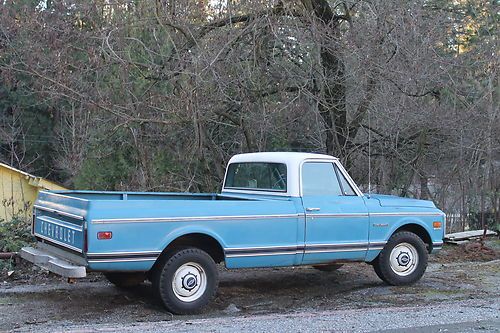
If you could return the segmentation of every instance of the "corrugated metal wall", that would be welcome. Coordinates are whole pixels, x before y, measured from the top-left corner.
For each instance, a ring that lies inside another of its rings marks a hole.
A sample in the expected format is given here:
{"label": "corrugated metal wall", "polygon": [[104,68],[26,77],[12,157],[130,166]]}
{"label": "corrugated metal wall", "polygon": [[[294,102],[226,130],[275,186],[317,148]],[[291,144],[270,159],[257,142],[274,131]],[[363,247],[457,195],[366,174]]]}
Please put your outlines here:
{"label": "corrugated metal wall", "polygon": [[37,177],[11,167],[0,162],[0,220],[9,220],[14,216],[20,216],[26,218],[30,218],[33,204],[40,190],[46,189],[53,190],[64,190],[65,188],[55,183],[39,177]]}

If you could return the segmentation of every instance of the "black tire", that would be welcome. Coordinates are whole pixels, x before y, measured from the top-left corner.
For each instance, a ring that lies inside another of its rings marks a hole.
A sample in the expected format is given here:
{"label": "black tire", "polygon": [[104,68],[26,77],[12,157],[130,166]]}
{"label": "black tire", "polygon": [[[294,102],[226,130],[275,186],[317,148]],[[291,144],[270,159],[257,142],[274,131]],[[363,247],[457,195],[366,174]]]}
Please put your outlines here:
{"label": "black tire", "polygon": [[104,274],[107,280],[116,286],[123,289],[132,288],[137,286],[144,282],[145,278],[145,274],[141,272],[126,273],[126,272],[112,272]]}
{"label": "black tire", "polygon": [[[167,310],[175,314],[194,314],[198,313],[214,298],[218,285],[218,273],[216,265],[213,259],[205,252],[197,248],[183,248],[171,251],[168,251],[155,268],[152,275],[152,281],[154,290]],[[195,296],[188,296],[194,290]],[[192,289],[189,289],[191,283],[194,283]],[[173,283],[175,278],[177,278],[178,283]],[[180,296],[180,292],[187,294]]]}
{"label": "black tire", "polygon": [[377,257],[372,264],[374,270],[377,276],[384,282],[389,284],[388,282],[382,274],[380,267],[377,263],[378,259],[378,257]]}
{"label": "black tire", "polygon": [[[417,282],[423,275],[426,269],[428,260],[428,253],[425,244],[420,237],[415,234],[410,232],[403,231],[395,234],[391,237],[377,258],[373,262],[374,270],[378,277],[388,284],[397,286],[402,285],[408,285]],[[393,253],[393,257],[391,260],[391,253]],[[398,269],[402,271],[397,272]]]}
{"label": "black tire", "polygon": [[329,264],[327,265],[314,265],[312,266],[313,268],[323,272],[332,272],[337,270],[343,266],[343,264]]}

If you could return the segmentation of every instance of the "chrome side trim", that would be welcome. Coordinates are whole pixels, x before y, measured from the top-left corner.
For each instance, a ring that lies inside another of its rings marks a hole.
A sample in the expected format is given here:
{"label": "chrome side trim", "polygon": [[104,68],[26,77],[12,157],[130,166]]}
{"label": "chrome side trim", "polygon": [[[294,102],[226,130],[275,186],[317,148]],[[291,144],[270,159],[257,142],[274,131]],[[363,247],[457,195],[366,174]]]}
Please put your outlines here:
{"label": "chrome side trim", "polygon": [[53,243],[73,250],[80,253],[83,253],[82,249],[75,247],[59,241],[45,236],[37,233],[35,232],[34,234],[35,236],[46,240]]}
{"label": "chrome side trim", "polygon": [[[317,244],[302,246],[303,245],[291,246],[274,246],[264,247],[232,248],[228,248],[224,249],[226,258],[249,257],[263,256],[280,255],[293,255],[305,253],[305,254],[318,253],[329,253],[346,252],[365,251],[369,248],[370,244],[362,242],[360,243],[346,243],[324,244]],[[384,245],[386,242],[379,242],[377,243],[371,243],[374,245]]]}
{"label": "chrome side trim", "polygon": [[332,253],[345,252],[349,252],[366,251],[367,249],[367,247],[361,247],[357,248],[350,248],[330,249],[306,249],[305,254],[322,253]]}
{"label": "chrome side trim", "polygon": [[[310,245],[305,247],[300,245],[296,246],[272,246],[225,248],[224,250],[226,258],[251,257],[260,256],[293,255],[305,253],[307,254],[318,253],[328,253],[347,252],[371,250],[381,250],[386,242],[375,242],[373,243],[347,243],[325,244],[318,244]],[[156,260],[161,253],[160,251],[138,251],[134,252],[121,252],[99,253],[87,253],[89,263],[118,262],[147,261]]]}
{"label": "chrome side trim", "polygon": [[84,220],[85,218],[82,216],[70,213],[69,213],[55,209],[35,204],[34,207],[34,208],[45,211],[72,218],[80,220]]}
{"label": "chrome side trim", "polygon": [[335,248],[342,247],[353,247],[368,246],[368,243],[366,242],[353,242],[351,243],[318,243],[307,245],[306,244],[306,248],[321,247],[331,247]]}
{"label": "chrome side trim", "polygon": [[268,219],[281,219],[298,218],[303,216],[303,214],[287,214],[265,215],[246,215],[224,216],[211,216],[189,217],[172,217],[150,218],[134,218],[112,219],[97,219],[91,220],[93,224],[125,223],[149,223],[172,222],[180,222],[203,221],[215,221],[238,220]]}
{"label": "chrome side trim", "polygon": [[226,257],[227,258],[249,257],[262,256],[266,256],[285,255],[291,255],[302,254],[303,252],[301,251],[299,252],[280,252],[264,253],[266,252],[260,253],[252,253],[232,254],[227,254]]}
{"label": "chrome side trim", "polygon": [[443,215],[441,213],[431,212],[379,212],[373,212],[368,214],[370,215],[368,216],[439,216]]}
{"label": "chrome side trim", "polygon": [[330,214],[324,213],[325,214],[319,213],[310,213],[305,215],[309,218],[317,217],[322,218],[342,218],[349,217],[347,218],[368,217],[368,213],[337,213],[339,214],[334,213]]}
{"label": "chrome side trim", "polygon": [[152,261],[156,261],[157,259],[157,257],[151,257],[149,258],[127,258],[107,259],[92,259],[87,261],[90,263],[108,263],[127,262],[133,262]]}
{"label": "chrome side trim", "polygon": [[280,246],[258,247],[236,248],[228,248],[224,249],[225,254],[227,258],[238,257],[244,257],[262,255],[274,255],[293,254],[302,253],[304,249],[304,246],[291,245],[289,246]]}
{"label": "chrome side trim", "polygon": [[58,221],[54,221],[51,219],[44,216],[37,216],[36,218],[39,220],[41,220],[47,223],[53,224],[76,231],[83,232],[83,227],[82,225],[79,229],[77,226],[65,224]]}
{"label": "chrome side trim", "polygon": [[383,246],[381,247],[386,246],[384,245],[388,242],[386,241],[380,241],[378,242],[371,242],[369,243],[369,247],[376,247]]}
{"label": "chrome side trim", "polygon": [[161,251],[137,251],[135,252],[118,252],[98,253],[87,253],[88,258],[89,257],[110,256],[122,257],[138,255],[151,255],[151,256],[155,255],[159,256],[161,253]]}
{"label": "chrome side trim", "polygon": [[261,250],[281,250],[286,249],[284,250],[292,249],[294,250],[298,248],[303,248],[303,246],[297,245],[279,245],[275,246],[268,246],[248,247],[230,248],[226,248],[223,250],[228,251],[242,251]]}

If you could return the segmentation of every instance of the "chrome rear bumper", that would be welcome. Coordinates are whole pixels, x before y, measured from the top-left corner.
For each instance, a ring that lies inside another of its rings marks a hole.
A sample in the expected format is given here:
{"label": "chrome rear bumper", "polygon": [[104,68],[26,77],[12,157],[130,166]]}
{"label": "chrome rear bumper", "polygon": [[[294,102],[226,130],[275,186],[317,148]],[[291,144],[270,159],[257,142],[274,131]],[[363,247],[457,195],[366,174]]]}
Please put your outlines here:
{"label": "chrome rear bumper", "polygon": [[45,250],[37,248],[29,247],[25,247],[20,250],[19,255],[22,258],[40,267],[41,267],[61,276],[69,278],[82,278],[86,276],[86,267],[75,264],[57,257],[53,254]]}

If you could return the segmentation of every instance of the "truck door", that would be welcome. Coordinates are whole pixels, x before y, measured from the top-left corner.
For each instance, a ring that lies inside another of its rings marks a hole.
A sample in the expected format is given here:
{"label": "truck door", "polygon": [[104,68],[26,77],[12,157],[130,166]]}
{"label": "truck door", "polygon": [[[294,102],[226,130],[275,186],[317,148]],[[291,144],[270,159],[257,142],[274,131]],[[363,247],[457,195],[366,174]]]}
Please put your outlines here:
{"label": "truck door", "polygon": [[353,260],[364,259],[368,248],[368,231],[369,221],[368,212],[363,198],[354,191],[337,165],[330,161],[321,162],[317,161],[305,162],[301,168],[301,183],[302,201],[306,218],[305,250],[302,264],[324,263],[342,259]]}

